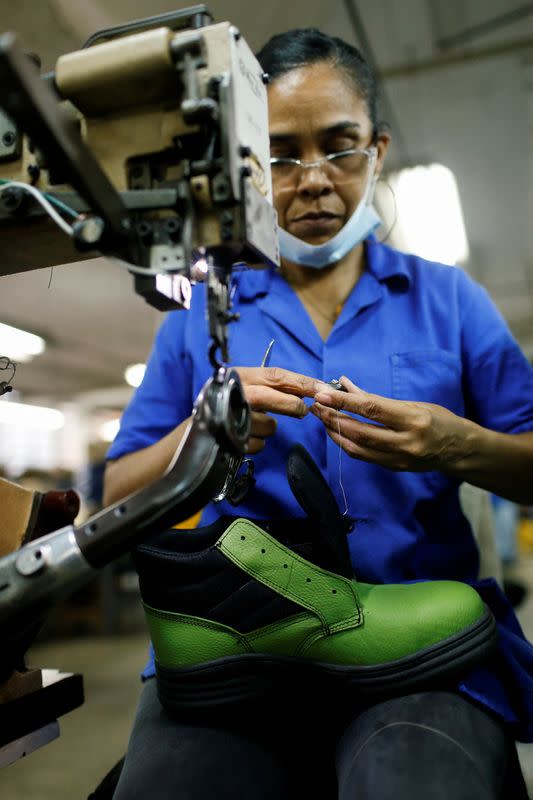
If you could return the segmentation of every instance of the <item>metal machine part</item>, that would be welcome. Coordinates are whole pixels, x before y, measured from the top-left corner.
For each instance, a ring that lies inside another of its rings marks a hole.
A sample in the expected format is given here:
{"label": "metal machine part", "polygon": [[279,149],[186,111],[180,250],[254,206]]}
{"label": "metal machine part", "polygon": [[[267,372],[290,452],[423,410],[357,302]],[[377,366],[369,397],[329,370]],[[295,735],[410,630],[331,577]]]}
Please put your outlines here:
{"label": "metal machine part", "polygon": [[236,371],[222,369],[205,384],[197,400],[190,425],[165,475],[153,484],[103,510],[78,527],[71,525],[33,541],[0,560],[0,628],[3,652],[8,654],[10,638],[17,642],[21,626],[42,617],[50,607],[94,576],[96,570],[128,550],[144,535],[155,532],[185,519],[203,508],[226,482],[229,459],[243,452],[249,432],[250,414]]}
{"label": "metal machine part", "polygon": [[[215,373],[199,395],[190,425],[166,474],[158,481],[98,514],[79,528],[70,526],[30,544],[0,560],[0,628],[8,642],[18,626],[46,613],[46,607],[90,577],[95,570],[123,553],[145,534],[187,518],[221,493],[236,497],[238,476],[231,466],[241,462],[249,432],[250,414],[237,373],[222,366],[229,360],[227,326],[233,319],[229,283],[234,263],[248,260],[268,264],[279,263],[276,220],[271,199],[266,89],[259,65],[237,30],[228,23],[203,26],[210,19],[204,6],[140,21],[95,35],[84,50],[59,58],[55,74],[42,79],[11,33],[0,37],[0,112],[9,116],[22,139],[20,151],[0,156],[0,234],[4,255],[0,275],[71,261],[100,252],[125,265],[135,276],[135,289],[158,309],[189,307],[192,281],[207,280],[207,316],[212,342],[209,355]],[[58,231],[46,216],[52,203],[75,219],[70,226],[63,217]]]}
{"label": "metal machine part", "polygon": [[326,384],[335,390],[338,391],[347,392],[348,390],[342,385],[338,379],[332,379]]}
{"label": "metal machine part", "polygon": [[[213,502],[218,502],[226,500],[233,505],[239,505],[255,483],[254,473],[255,467],[253,460],[242,455],[232,455],[229,461],[226,479],[220,492],[213,498]],[[268,344],[261,362],[260,367],[269,367],[272,350],[275,343],[273,338]]]}
{"label": "metal machine part", "polygon": [[[0,204],[0,237],[5,255],[0,274],[69,262],[100,253],[116,258],[135,275],[135,289],[159,309],[188,308],[186,281],[194,283],[193,268],[199,249],[213,266],[210,286],[221,285],[210,293],[219,329],[214,334],[215,344],[227,361],[225,327],[229,320],[229,298],[224,290],[235,261],[266,265],[279,264],[276,215],[272,205],[265,75],[239,31],[228,22],[213,24],[206,6],[195,7],[142,20],[95,34],[81,50],[59,57],[55,72],[40,79],[36,67],[10,33],[0,37],[0,127],[17,139],[0,150],[0,201],[8,196],[10,180],[27,183],[72,210],[75,217],[70,240],[46,218],[40,203],[22,191]],[[180,280],[161,281],[160,276],[179,275]]]}
{"label": "metal machine part", "polygon": [[13,120],[4,112],[0,111],[0,162],[6,160],[12,160],[20,156],[22,142],[22,138]]}

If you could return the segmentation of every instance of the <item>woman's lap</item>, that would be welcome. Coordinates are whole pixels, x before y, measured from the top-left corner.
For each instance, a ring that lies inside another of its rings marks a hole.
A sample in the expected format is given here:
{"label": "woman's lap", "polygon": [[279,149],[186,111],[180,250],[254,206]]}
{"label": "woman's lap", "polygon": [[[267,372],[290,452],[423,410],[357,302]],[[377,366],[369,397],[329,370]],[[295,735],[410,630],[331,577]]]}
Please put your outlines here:
{"label": "woman's lap", "polygon": [[500,797],[503,779],[514,745],[498,722],[462,696],[451,692],[425,692],[397,698],[376,705],[363,712],[345,730],[337,749],[337,769],[339,784],[339,800],[375,798],[382,800],[406,800],[413,797],[429,797],[433,800],[492,800]]}
{"label": "woman's lap", "polygon": [[449,800],[496,800],[500,795],[501,781],[514,746],[496,720],[461,696],[450,692],[426,692],[388,700],[351,714],[347,724],[335,717],[324,718],[311,697],[305,709],[294,709],[289,703],[273,712],[246,716],[226,725],[192,724],[168,716],[158,703],[155,680],[148,680],[144,686],[115,800],[171,800],[201,800],[215,798],[219,800],[302,800],[311,798],[349,800],[403,800],[417,795]]}

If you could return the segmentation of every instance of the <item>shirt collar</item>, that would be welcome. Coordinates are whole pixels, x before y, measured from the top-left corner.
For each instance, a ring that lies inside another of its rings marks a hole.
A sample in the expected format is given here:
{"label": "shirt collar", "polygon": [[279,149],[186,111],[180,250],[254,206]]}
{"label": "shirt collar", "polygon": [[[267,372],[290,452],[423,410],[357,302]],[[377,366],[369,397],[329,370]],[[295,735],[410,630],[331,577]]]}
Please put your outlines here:
{"label": "shirt collar", "polygon": [[[373,234],[366,241],[367,269],[378,282],[396,282],[403,288],[407,288],[411,281],[411,276],[406,263],[406,259],[404,255],[379,242]],[[234,273],[233,277],[240,299],[247,300],[253,300],[258,297],[268,294],[274,282],[281,277],[279,271],[274,268],[267,268],[262,270],[252,269],[246,269],[239,273]]]}
{"label": "shirt collar", "polygon": [[241,272],[234,272],[232,278],[233,284],[240,300],[253,300],[258,297],[263,296],[269,293],[273,281],[276,277],[276,273],[280,272],[275,268],[270,267],[265,269],[245,269]]}
{"label": "shirt collar", "polygon": [[407,288],[410,284],[412,278],[407,266],[407,259],[405,255],[378,241],[373,234],[366,240],[367,270],[380,282],[385,282],[390,281],[393,283],[397,282],[402,288]]}

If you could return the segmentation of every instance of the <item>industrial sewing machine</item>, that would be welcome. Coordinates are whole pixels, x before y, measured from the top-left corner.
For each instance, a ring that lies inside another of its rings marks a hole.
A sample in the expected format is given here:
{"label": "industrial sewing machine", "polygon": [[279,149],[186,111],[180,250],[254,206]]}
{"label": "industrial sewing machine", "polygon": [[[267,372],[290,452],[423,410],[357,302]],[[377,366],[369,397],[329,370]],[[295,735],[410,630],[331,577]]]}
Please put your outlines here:
{"label": "industrial sewing machine", "polygon": [[[72,524],[28,542],[0,558],[0,689],[12,680],[35,625],[52,606],[94,575],[95,571],[130,548],[141,536],[188,518],[216,496],[230,496],[239,480],[250,415],[237,373],[228,368],[228,324],[233,320],[229,284],[234,263],[245,262],[259,266],[279,264],[276,215],[272,207],[265,75],[239,31],[227,21],[215,25],[205,5],[133,22],[94,34],[80,50],[60,57],[53,73],[41,77],[33,57],[28,55],[11,32],[0,36],[0,239],[3,255],[0,275],[76,261],[101,253],[132,274],[135,291],[160,310],[188,309],[192,282],[207,282],[207,322],[212,343],[208,354],[214,372],[197,399],[191,424],[163,478],[99,513],[77,528]],[[17,711],[39,701],[39,686],[0,694],[0,763]],[[81,682],[71,692],[70,708],[83,702]]]}

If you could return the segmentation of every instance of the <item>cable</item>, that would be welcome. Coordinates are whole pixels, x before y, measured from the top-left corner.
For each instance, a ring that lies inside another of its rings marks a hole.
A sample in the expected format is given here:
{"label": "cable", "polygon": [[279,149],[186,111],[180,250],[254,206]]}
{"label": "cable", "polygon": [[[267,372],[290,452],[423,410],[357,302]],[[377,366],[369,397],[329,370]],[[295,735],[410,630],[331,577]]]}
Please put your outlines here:
{"label": "cable", "polygon": [[0,185],[0,194],[10,188],[18,188],[32,195],[48,214],[57,225],[69,236],[73,236],[73,229],[58,213],[54,208],[50,200],[48,200],[42,192],[35,187],[25,183],[17,181],[9,181]]}
{"label": "cable", "polygon": [[67,205],[60,200],[49,193],[43,192],[44,197],[51,203],[58,208],[62,210],[67,214],[73,218],[78,218],[80,213]]}
{"label": "cable", "polygon": [[[67,214],[73,218],[77,218],[79,216],[79,212],[64,203],[53,195],[46,192],[42,192],[42,195],[51,203],[62,210]],[[10,183],[10,180],[0,179],[0,184],[4,184]]]}

